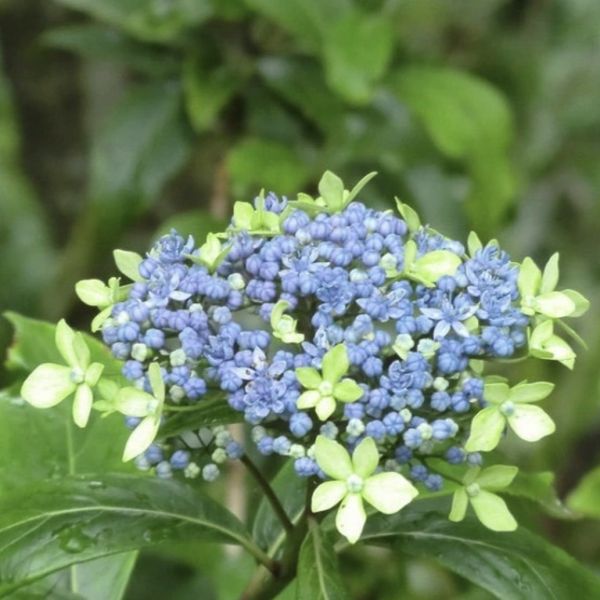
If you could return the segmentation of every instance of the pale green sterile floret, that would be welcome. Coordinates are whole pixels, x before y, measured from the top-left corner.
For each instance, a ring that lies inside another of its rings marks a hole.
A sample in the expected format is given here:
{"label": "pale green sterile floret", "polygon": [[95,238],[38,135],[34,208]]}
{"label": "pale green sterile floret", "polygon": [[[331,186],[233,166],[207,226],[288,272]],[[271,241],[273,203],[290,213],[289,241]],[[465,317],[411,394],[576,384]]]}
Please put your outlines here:
{"label": "pale green sterile floret", "polygon": [[319,419],[325,422],[335,411],[337,401],[348,403],[358,400],[364,394],[363,389],[352,379],[342,377],[348,372],[350,367],[345,344],[338,344],[329,350],[322,359],[322,373],[312,367],[300,367],[295,370],[296,376],[301,385],[307,390],[300,395],[297,401],[297,407],[302,410],[310,408],[314,408]]}
{"label": "pale green sterile floret", "polygon": [[455,522],[460,522],[465,518],[469,504],[471,505],[479,521],[486,527],[494,531],[514,531],[518,525],[503,499],[494,492],[507,488],[512,482],[518,471],[518,467],[501,465],[495,465],[482,470],[478,467],[471,468],[465,474],[462,481],[463,485],[454,491],[449,519]]}
{"label": "pale green sterile floret", "polygon": [[386,472],[376,473],[380,458],[378,450],[373,438],[367,437],[360,442],[351,456],[342,445],[323,436],[318,436],[315,445],[315,459],[322,471],[331,479],[320,484],[313,493],[311,500],[311,511],[318,512],[328,510],[339,504],[335,522],[337,530],[352,544],[359,540],[366,521],[365,501],[378,511],[387,514],[396,513],[413,500],[418,494],[416,488],[401,474],[394,472]]}
{"label": "pale green sterile floret", "polygon": [[200,467],[195,462],[191,462],[184,468],[184,476],[189,479],[196,479],[200,475],[201,471]]}
{"label": "pale green sterile floret", "polygon": [[232,289],[239,291],[245,288],[245,281],[242,275],[238,273],[231,273],[227,278],[228,283]]}
{"label": "pale green sterile floret", "polygon": [[280,215],[267,210],[266,211],[264,193],[262,191],[256,202],[256,208],[251,204],[247,202],[235,202],[233,212],[233,231],[240,231],[244,230],[256,235],[272,235],[280,233]]}
{"label": "pale green sterile floret", "polygon": [[36,408],[49,408],[55,406],[73,394],[74,400],[72,410],[73,419],[77,426],[86,427],[92,409],[93,399],[93,388],[98,382],[105,366],[99,363],[91,363],[91,354],[82,334],[71,329],[64,319],[56,325],[55,338],[56,347],[67,365],[51,363],[45,363],[38,366],[26,379],[21,388],[21,395],[24,400]]}
{"label": "pale green sterile floret", "polygon": [[306,451],[304,447],[302,445],[298,444],[292,444],[289,449],[288,454],[291,457],[295,459],[301,458],[305,456],[306,455]]}
{"label": "pale green sterile floret", "polygon": [[412,240],[408,240],[405,245],[403,270],[402,276],[423,284],[428,287],[433,287],[439,278],[446,275],[453,276],[458,268],[462,263],[461,257],[448,250],[435,250],[427,253],[417,258],[417,244]]}
{"label": "pale green sterile floret", "polygon": [[187,356],[185,352],[182,348],[180,348],[170,353],[169,357],[170,363],[173,367],[181,366],[185,365],[187,360]]}
{"label": "pale green sterile floret", "polygon": [[141,362],[145,362],[148,357],[150,356],[151,352],[149,348],[146,344],[140,343],[134,343],[131,350],[131,357],[135,360]]}
{"label": "pale green sterile floret", "polygon": [[412,417],[412,413],[408,408],[404,408],[399,411],[400,418],[401,417],[405,423],[407,423],[411,421]]}
{"label": "pale green sterile floret", "polygon": [[465,445],[467,452],[491,451],[498,445],[507,426],[521,439],[531,442],[537,441],[555,431],[555,424],[547,413],[535,403],[545,398],[552,392],[554,385],[548,382],[522,383],[510,388],[508,384],[500,381],[488,381],[484,386],[484,392],[483,397],[488,405],[477,413],[472,421],[470,435]]}
{"label": "pale green sterile floret", "polygon": [[226,462],[227,460],[227,455],[226,451],[222,448],[218,448],[216,449],[215,449],[211,456],[211,459],[217,464],[222,464]]}
{"label": "pale green sterile floret", "polygon": [[449,386],[449,382],[447,379],[437,376],[433,381],[433,387],[438,391],[445,391]]}
{"label": "pale green sterile floret", "polygon": [[133,387],[125,387],[119,391],[116,402],[117,410],[128,416],[134,416],[142,419],[132,432],[127,440],[122,459],[124,463],[142,454],[152,443],[158,433],[165,400],[165,385],[163,380],[160,366],[155,361],[149,365],[148,374],[152,395],[143,390]]}
{"label": "pale green sterile floret", "polygon": [[433,434],[433,429],[431,425],[427,423],[421,423],[421,424],[417,426],[417,430],[420,433],[423,440],[430,440]]}
{"label": "pale green sterile floret", "polygon": [[290,305],[287,301],[281,300],[274,305],[271,314],[270,321],[274,336],[286,343],[291,343],[298,344],[305,340],[304,335],[296,331],[297,321],[289,315],[284,314]]}
{"label": "pale green sterile floret", "polygon": [[414,340],[410,334],[399,334],[396,338],[393,347],[394,352],[401,358],[405,360],[408,356],[409,351],[413,348],[415,344]]}
{"label": "pale green sterile floret", "polygon": [[357,418],[353,418],[348,421],[348,423],[346,428],[346,432],[350,435],[354,437],[358,437],[364,433],[365,427],[363,421]]}

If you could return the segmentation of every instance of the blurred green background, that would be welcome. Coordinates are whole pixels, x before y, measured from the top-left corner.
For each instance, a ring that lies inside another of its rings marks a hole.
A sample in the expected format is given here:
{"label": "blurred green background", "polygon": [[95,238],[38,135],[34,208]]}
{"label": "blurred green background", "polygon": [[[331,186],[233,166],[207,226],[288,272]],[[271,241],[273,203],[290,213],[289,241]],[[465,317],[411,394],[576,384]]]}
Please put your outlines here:
{"label": "blurred green background", "polygon": [[[373,206],[392,209],[394,194],[413,205],[432,226],[463,241],[471,228],[487,239],[495,236],[517,260],[529,254],[540,263],[559,250],[563,286],[578,289],[591,299],[593,307],[577,327],[589,345],[572,373],[554,363],[522,366],[512,377],[549,378],[558,384],[548,406],[559,427],[556,434],[531,448],[517,442],[504,448],[526,470],[556,470],[559,494],[564,497],[600,459],[600,329],[596,316],[600,287],[600,2],[593,0],[0,0],[0,307],[53,321],[65,314],[74,325],[87,326],[90,314],[74,300],[73,283],[84,277],[106,277],[114,271],[110,251],[114,246],[143,251],[159,233],[173,226],[201,238],[210,228],[219,228],[235,200],[252,198],[263,187],[283,195],[313,190],[323,170],[332,169],[350,184],[372,169],[380,172],[362,198]],[[234,567],[243,581],[249,565],[234,556],[225,560],[212,549],[178,547],[142,555],[125,598],[236,598],[236,578],[229,575]],[[356,550],[343,564],[358,599],[489,598],[431,563]],[[591,521],[558,522],[523,504],[521,517],[581,560],[598,567],[600,556],[600,527]],[[231,588],[218,592],[208,580],[221,571]],[[1,323],[2,348],[11,336],[8,323]]]}

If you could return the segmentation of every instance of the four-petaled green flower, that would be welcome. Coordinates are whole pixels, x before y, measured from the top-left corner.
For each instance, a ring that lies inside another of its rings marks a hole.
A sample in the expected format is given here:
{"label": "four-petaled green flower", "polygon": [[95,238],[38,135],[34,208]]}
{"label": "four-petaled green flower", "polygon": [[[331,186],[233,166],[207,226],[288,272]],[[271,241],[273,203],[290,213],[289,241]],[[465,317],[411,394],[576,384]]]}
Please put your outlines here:
{"label": "four-petaled green flower", "polygon": [[354,451],[351,457],[344,447],[338,443],[323,436],[318,436],[315,445],[315,458],[320,468],[334,480],[321,483],[314,491],[311,501],[311,511],[316,512],[325,511],[341,503],[336,516],[336,528],[351,543],[355,543],[361,535],[366,519],[363,500],[384,514],[394,514],[418,496],[418,490],[401,474],[394,472],[385,472],[374,474],[378,466],[380,457],[374,440],[369,437],[364,438]]}
{"label": "four-petaled green flower", "polygon": [[216,271],[217,269],[225,259],[231,250],[231,246],[227,244],[222,244],[217,234],[209,233],[205,243],[199,249],[197,254],[187,255],[190,260],[207,268],[211,273]]}
{"label": "four-petaled green flower", "polygon": [[292,316],[284,314],[285,310],[289,307],[289,303],[284,300],[279,300],[272,309],[270,321],[274,337],[280,339],[285,343],[294,343],[298,344],[305,340],[304,335],[296,331],[297,321]]}
{"label": "four-petaled green flower", "polygon": [[489,405],[476,414],[472,422],[470,436],[465,445],[465,449],[469,452],[484,451],[491,451],[497,446],[507,424],[523,440],[533,442],[555,432],[555,424],[545,411],[539,407],[531,404],[545,398],[552,392],[554,385],[548,382],[521,383],[511,388],[505,383],[499,382],[485,383],[483,398]]}
{"label": "four-petaled green flower", "polygon": [[463,520],[467,512],[468,504],[472,506],[479,521],[486,527],[494,531],[514,531],[517,527],[517,523],[503,499],[493,492],[508,487],[518,472],[518,468],[513,466],[496,465],[482,470],[478,467],[472,468],[464,475],[463,482],[464,486],[454,492],[451,510],[449,517],[450,521],[459,522]]}
{"label": "four-petaled green flower", "polygon": [[148,376],[153,395],[134,387],[123,387],[119,392],[114,405],[118,411],[129,416],[142,418],[127,440],[122,459],[126,462],[143,453],[152,443],[156,437],[159,428],[165,400],[165,386],[162,376],[161,369],[158,363],[154,362],[149,365]]}
{"label": "four-petaled green flower", "polygon": [[81,333],[77,333],[71,329],[64,319],[57,324],[55,335],[55,340],[59,353],[68,365],[49,363],[41,364],[30,374],[24,382],[21,389],[21,397],[36,408],[49,408],[55,406],[71,395],[75,394],[72,413],[74,421],[79,427],[85,427],[88,421],[92,406],[93,396],[92,388],[97,384],[104,368],[102,364],[91,361],[90,351]]}
{"label": "four-petaled green flower", "polygon": [[518,282],[518,287],[521,297],[521,309],[524,314],[531,315],[539,314],[554,319],[581,316],[589,309],[589,301],[579,293],[573,290],[554,291],[559,280],[558,252],[550,258],[542,272],[531,258],[526,257],[520,267]]}
{"label": "four-petaled green flower", "polygon": [[297,379],[307,391],[301,394],[297,401],[297,407],[301,409],[314,408],[320,420],[324,421],[332,415],[336,407],[336,400],[347,403],[357,401],[363,394],[363,390],[354,380],[347,378],[341,379],[349,370],[349,362],[346,348],[344,344],[338,344],[329,350],[324,356],[322,362],[322,376],[316,369],[309,367],[300,367],[295,370]]}

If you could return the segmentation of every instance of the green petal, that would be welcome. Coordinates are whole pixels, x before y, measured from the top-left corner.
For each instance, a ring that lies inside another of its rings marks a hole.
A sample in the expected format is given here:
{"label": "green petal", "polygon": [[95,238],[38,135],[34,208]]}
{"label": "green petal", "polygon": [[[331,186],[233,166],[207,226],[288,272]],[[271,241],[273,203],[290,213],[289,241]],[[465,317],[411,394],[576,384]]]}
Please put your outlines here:
{"label": "green petal", "polygon": [[508,418],[509,426],[513,429],[517,436],[526,441],[533,442],[553,433],[556,429],[555,424],[548,414],[541,408],[535,405],[524,404],[526,405],[517,405],[514,414]]}
{"label": "green petal", "polygon": [[135,252],[134,252],[117,249],[113,251],[115,263],[119,271],[131,280],[136,282],[143,281],[143,277],[139,274],[139,267],[144,258]]}
{"label": "green petal", "polygon": [[132,432],[127,441],[122,458],[124,463],[136,457],[145,451],[153,442],[158,432],[160,421],[152,415],[144,418]]}
{"label": "green petal", "polygon": [[363,389],[352,379],[344,379],[336,384],[334,388],[333,394],[335,398],[343,402],[353,402],[361,398],[364,393]]}
{"label": "green petal", "polygon": [[27,378],[24,382],[21,389],[21,395],[23,399],[36,408],[47,408],[55,406],[74,392],[77,386],[71,379],[71,368],[63,365],[44,363],[36,368]]}
{"label": "green petal", "polygon": [[99,313],[92,321],[91,326],[91,331],[95,333],[96,332],[101,330],[104,323],[111,315],[112,309],[112,305],[106,308]]}
{"label": "green petal", "polygon": [[323,357],[322,366],[323,379],[332,384],[336,384],[349,369],[349,362],[346,348],[344,344],[338,344],[329,350]]}
{"label": "green petal", "polygon": [[279,300],[274,306],[271,311],[270,322],[272,328],[276,329],[287,308],[289,307],[289,302],[283,300]]}
{"label": "green petal", "polygon": [[102,308],[106,307],[112,303],[112,291],[105,283],[97,279],[89,279],[76,282],[75,289],[77,295],[82,302],[87,305]]}
{"label": "green petal", "polygon": [[462,262],[461,258],[452,252],[445,250],[437,250],[428,253],[417,259],[412,266],[411,271],[427,281],[434,283],[444,275],[454,275],[456,271]]}
{"label": "green petal", "polygon": [[321,375],[319,373],[316,369],[309,367],[300,367],[295,369],[296,377],[300,383],[304,388],[314,390],[318,388],[322,381]]}
{"label": "green petal", "polygon": [[534,303],[536,311],[546,316],[553,318],[562,318],[573,314],[576,310],[576,306],[569,296],[561,292],[553,291],[536,297]]}
{"label": "green petal", "polygon": [[460,488],[454,492],[452,502],[451,510],[449,516],[449,520],[454,522],[458,522],[462,521],[465,517],[468,505],[468,496],[464,488]]}
{"label": "green petal", "polygon": [[484,409],[477,413],[472,421],[470,435],[465,445],[465,449],[469,452],[486,451],[492,451],[499,443],[506,424],[506,420],[497,407],[492,406]]}
{"label": "green petal", "polygon": [[488,402],[494,404],[499,404],[503,402],[508,399],[510,392],[510,388],[507,383],[499,382],[493,382],[484,384],[484,389],[483,398]]}
{"label": "green petal", "polygon": [[554,384],[549,382],[536,382],[534,383],[525,383],[519,384],[512,388],[510,392],[510,400],[516,403],[527,403],[540,401],[550,395],[554,388]]}
{"label": "green petal", "polygon": [[151,395],[134,387],[127,387],[119,390],[117,397],[114,402],[115,409],[127,416],[138,417],[145,417],[150,414],[152,405],[156,402],[155,398]]}
{"label": "green petal", "polygon": [[320,399],[315,406],[315,411],[320,420],[323,421],[327,420],[334,412],[336,408],[336,402],[332,396],[320,397]]}
{"label": "green petal", "polygon": [[165,385],[163,380],[162,375],[161,369],[158,363],[154,362],[149,365],[148,372],[149,382],[155,397],[159,400],[160,403],[164,402],[165,394]]}
{"label": "green petal", "polygon": [[369,477],[377,468],[379,461],[379,453],[374,440],[370,437],[365,437],[358,445],[355,449],[352,456],[353,469],[355,473],[363,479]]}
{"label": "green petal", "polygon": [[387,472],[374,475],[366,480],[362,492],[363,498],[377,510],[385,514],[392,514],[397,512],[412,501],[418,494],[417,489],[404,477],[401,474],[393,472]]}
{"label": "green petal", "polygon": [[87,425],[92,408],[93,396],[90,386],[84,383],[78,386],[76,390],[72,411],[73,420],[78,427],[83,428]]}
{"label": "green petal", "polygon": [[567,289],[562,291],[563,294],[568,296],[575,305],[575,311],[569,316],[574,317],[578,317],[584,314],[588,310],[590,306],[590,302],[583,295],[578,292],[574,290]]}
{"label": "green petal", "polygon": [[478,495],[470,499],[471,503],[476,514],[481,523],[486,527],[494,531],[513,531],[519,526],[510,512],[505,502],[500,496],[484,490],[481,490]]}
{"label": "green petal", "polygon": [[55,342],[59,352],[67,364],[72,367],[78,367],[79,363],[75,346],[75,341],[76,335],[74,330],[68,325],[64,319],[61,319],[56,326],[55,337]]}
{"label": "green petal", "polygon": [[544,268],[540,289],[540,293],[544,294],[553,291],[558,283],[559,275],[559,253],[554,253],[546,264]]}
{"label": "green petal", "polygon": [[319,512],[327,510],[338,504],[344,497],[347,493],[347,488],[345,483],[341,481],[327,481],[320,484],[313,493],[311,500],[311,508],[312,512]]}
{"label": "green petal", "polygon": [[305,392],[300,395],[296,403],[297,407],[300,409],[314,408],[321,399],[321,396],[319,392],[315,390],[311,390]]}
{"label": "green petal", "polygon": [[505,488],[509,486],[517,474],[519,469],[515,466],[499,465],[496,465],[483,469],[477,477],[475,481],[483,488],[493,491]]}
{"label": "green petal", "polygon": [[337,212],[343,208],[344,204],[344,185],[341,179],[337,175],[330,171],[326,171],[319,182],[318,187],[319,193],[325,202],[330,211]]}
{"label": "green petal", "polygon": [[366,521],[366,514],[364,510],[362,499],[359,494],[349,494],[344,498],[336,516],[336,529],[352,544],[356,543],[360,537]]}
{"label": "green petal", "polygon": [[333,479],[344,481],[353,473],[352,463],[349,454],[343,446],[336,442],[320,435],[315,442],[315,459],[320,468],[330,477]]}
{"label": "green petal", "polygon": [[526,257],[520,267],[518,279],[518,288],[522,297],[535,296],[540,288],[542,277],[542,273],[535,263],[531,258]]}
{"label": "green petal", "polygon": [[74,340],[74,350],[76,357],[77,362],[77,366],[81,369],[85,371],[89,366],[91,357],[91,353],[89,349],[82,333],[76,332]]}
{"label": "green petal", "polygon": [[96,385],[100,378],[104,370],[104,365],[100,363],[95,362],[90,365],[87,370],[85,374],[85,383],[92,387]]}

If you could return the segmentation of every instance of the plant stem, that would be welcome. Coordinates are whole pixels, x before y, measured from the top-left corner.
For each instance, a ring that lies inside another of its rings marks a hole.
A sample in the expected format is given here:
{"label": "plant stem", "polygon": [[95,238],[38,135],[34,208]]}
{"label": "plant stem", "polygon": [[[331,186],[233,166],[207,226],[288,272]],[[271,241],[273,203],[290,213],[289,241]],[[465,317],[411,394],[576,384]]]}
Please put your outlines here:
{"label": "plant stem", "polygon": [[277,562],[265,552],[255,543],[251,540],[249,540],[243,544],[244,548],[260,563],[262,569],[269,572],[274,576],[278,575],[280,570]]}
{"label": "plant stem", "polygon": [[264,492],[267,499],[271,505],[276,515],[281,522],[284,529],[288,535],[291,535],[294,530],[294,526],[290,520],[285,510],[281,504],[279,499],[270,485],[258,468],[247,455],[244,455],[240,460],[246,467]]}

